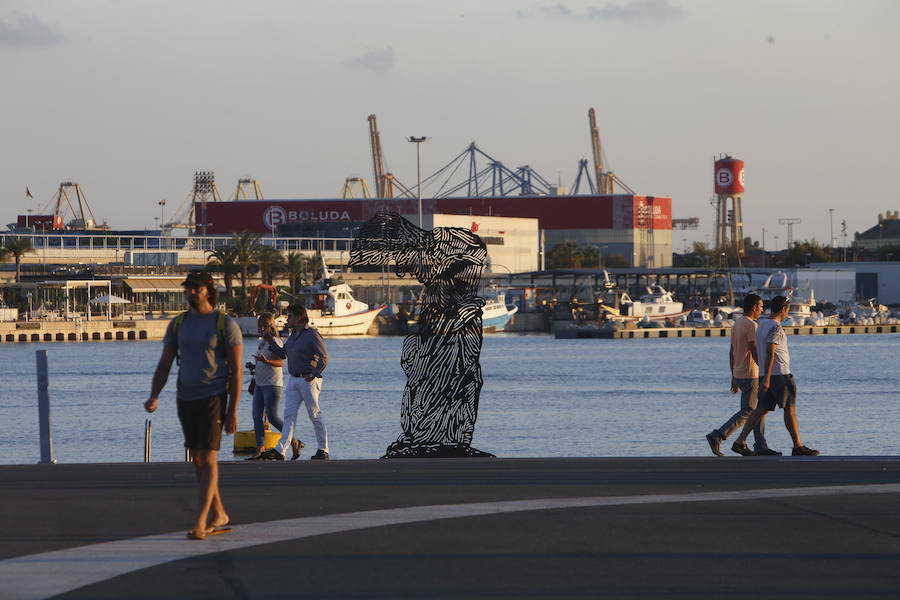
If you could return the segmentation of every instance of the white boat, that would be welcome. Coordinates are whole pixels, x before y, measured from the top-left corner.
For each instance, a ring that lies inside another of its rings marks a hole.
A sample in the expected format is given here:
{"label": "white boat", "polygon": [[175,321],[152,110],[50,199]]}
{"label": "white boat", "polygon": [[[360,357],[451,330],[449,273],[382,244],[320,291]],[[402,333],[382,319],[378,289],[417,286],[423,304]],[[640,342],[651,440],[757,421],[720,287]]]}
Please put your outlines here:
{"label": "white boat", "polygon": [[503,331],[510,320],[518,310],[518,306],[506,303],[505,292],[493,289],[483,294],[486,302],[483,308],[482,325],[484,332],[496,332]]}
{"label": "white boat", "polygon": [[[485,304],[482,308],[482,332],[487,333],[502,332],[519,308],[516,304],[506,304],[505,292],[493,287],[484,292],[482,296],[485,300]],[[421,309],[421,304],[416,300],[413,316],[407,319],[407,331],[414,334],[418,329],[418,315]]]}
{"label": "white boat", "polygon": [[623,293],[620,302],[620,315],[615,318],[620,320],[635,321],[645,320],[650,321],[664,321],[672,319],[680,319],[691,311],[683,309],[683,304],[674,300],[672,293],[667,291],[660,284],[655,284],[646,288],[648,292],[637,301],[633,301],[627,293]]}
{"label": "white boat", "polygon": [[[376,316],[387,306],[383,304],[371,307],[365,303],[355,299],[352,294],[352,289],[347,283],[335,283],[326,267],[323,263],[323,278],[301,290],[300,295],[304,298],[310,326],[316,328],[322,336],[364,335],[368,333]],[[244,336],[258,336],[256,316],[238,317],[238,322]],[[286,328],[287,316],[279,315],[276,319],[276,325],[280,331]]]}
{"label": "white boat", "polygon": [[698,309],[690,310],[688,314],[681,318],[684,326],[693,327],[710,327],[712,323],[712,318],[708,309]]}
{"label": "white boat", "polygon": [[815,307],[814,291],[810,289],[807,298],[794,297],[790,297],[790,303],[788,315],[787,317],[791,324],[797,326],[811,325],[812,326],[821,325],[819,314],[811,310]]}
{"label": "white boat", "polygon": [[868,325],[884,324],[889,323],[895,320],[886,306],[877,303],[874,298],[861,302],[844,304],[839,314],[840,321],[845,324]]}

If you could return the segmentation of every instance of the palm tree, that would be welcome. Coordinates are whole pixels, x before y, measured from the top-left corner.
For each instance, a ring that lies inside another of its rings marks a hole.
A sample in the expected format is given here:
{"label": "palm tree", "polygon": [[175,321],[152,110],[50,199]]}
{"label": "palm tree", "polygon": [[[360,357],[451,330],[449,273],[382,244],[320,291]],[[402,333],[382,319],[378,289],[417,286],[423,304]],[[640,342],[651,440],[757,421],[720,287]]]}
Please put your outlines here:
{"label": "palm tree", "polygon": [[259,250],[262,246],[259,241],[261,235],[245,231],[233,234],[232,245],[235,251],[235,261],[240,267],[241,281],[244,298],[247,296],[247,277],[248,271],[252,264],[256,261]]}
{"label": "palm tree", "polygon": [[240,272],[240,266],[236,261],[236,250],[234,246],[225,245],[208,252],[207,263],[207,268],[213,272],[222,273],[226,289],[226,293],[228,297],[233,297],[233,277]]}
{"label": "palm tree", "polygon": [[10,255],[14,258],[16,266],[16,282],[20,282],[20,265],[22,256],[35,250],[30,238],[22,237],[17,237],[13,238],[7,238],[6,242],[3,247],[0,256],[5,261]]}
{"label": "palm tree", "polygon": [[260,271],[260,275],[263,283],[272,285],[274,276],[284,271],[285,267],[285,259],[280,251],[270,246],[263,246],[258,250],[256,261]]}
{"label": "palm tree", "polygon": [[291,293],[296,292],[297,286],[297,281],[302,279],[305,275],[309,262],[309,258],[299,252],[289,252],[286,258],[284,271],[288,277]]}

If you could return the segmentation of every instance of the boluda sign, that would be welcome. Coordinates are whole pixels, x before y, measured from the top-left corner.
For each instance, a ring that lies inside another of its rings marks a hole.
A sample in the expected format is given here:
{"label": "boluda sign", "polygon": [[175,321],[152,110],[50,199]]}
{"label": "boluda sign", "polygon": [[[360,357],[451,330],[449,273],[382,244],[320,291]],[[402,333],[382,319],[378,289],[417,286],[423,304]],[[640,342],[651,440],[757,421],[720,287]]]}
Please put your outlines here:
{"label": "boluda sign", "polygon": [[[242,231],[266,233],[285,225],[313,223],[340,223],[365,221],[365,208],[361,202],[353,200],[314,200],[312,201],[250,201],[208,202],[206,208],[208,233],[216,235]],[[202,213],[198,202],[195,206],[195,214]]]}
{"label": "boluda sign", "polygon": [[263,215],[263,221],[268,229],[276,228],[281,225],[296,223],[321,222],[342,222],[351,221],[349,211],[345,210],[289,210],[278,205],[274,205],[267,208]]}

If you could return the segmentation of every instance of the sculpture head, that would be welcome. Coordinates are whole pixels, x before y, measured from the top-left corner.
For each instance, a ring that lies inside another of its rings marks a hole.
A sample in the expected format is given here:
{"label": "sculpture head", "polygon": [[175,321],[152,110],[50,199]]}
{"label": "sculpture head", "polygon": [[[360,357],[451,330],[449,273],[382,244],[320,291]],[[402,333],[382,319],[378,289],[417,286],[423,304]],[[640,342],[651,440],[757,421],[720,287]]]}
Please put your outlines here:
{"label": "sculpture head", "polygon": [[363,225],[351,248],[349,267],[364,265],[383,266],[393,263],[399,277],[407,273],[414,276],[426,285],[441,280],[462,280],[477,286],[487,254],[485,245],[477,235],[463,228],[440,227],[430,231],[420,229],[396,213],[382,211]]}

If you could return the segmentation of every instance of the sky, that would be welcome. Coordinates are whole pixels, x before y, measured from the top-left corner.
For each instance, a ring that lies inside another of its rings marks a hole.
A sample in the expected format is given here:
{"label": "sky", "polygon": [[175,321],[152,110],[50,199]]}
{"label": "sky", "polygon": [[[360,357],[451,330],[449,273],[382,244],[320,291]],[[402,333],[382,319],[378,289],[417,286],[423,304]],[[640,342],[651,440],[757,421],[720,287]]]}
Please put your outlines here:
{"label": "sky", "polygon": [[118,229],[154,228],[165,198],[166,221],[190,196],[194,171],[212,170],[223,199],[231,199],[239,178],[256,178],[266,199],[327,198],[338,196],[347,177],[364,177],[374,189],[367,116],[376,113],[387,168],[409,186],[416,182],[416,151],[408,136],[429,136],[421,148],[423,177],[448,163],[472,142],[507,166],[529,165],[549,180],[572,186],[580,159],[591,157],[587,110],[594,107],[604,152],[614,173],[640,194],[672,197],[675,218],[700,217],[698,230],[673,231],[674,247],[714,238],[713,159],[726,153],[745,161],[744,233],[772,249],[786,246],[787,229],[778,218],[800,218],[793,239],[827,242],[846,219],[849,237],[876,224],[878,213],[900,209],[900,202],[890,190],[900,143],[899,3],[894,0],[635,0],[539,1],[481,0],[237,1],[219,0],[0,0],[0,170],[0,225],[48,204],[63,180],[79,182],[97,218]]}

